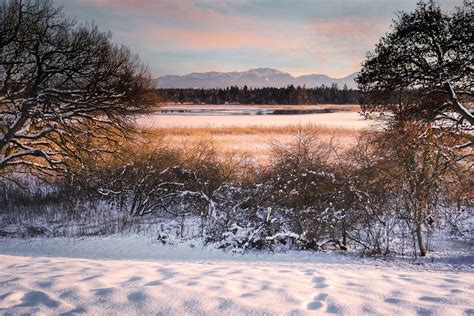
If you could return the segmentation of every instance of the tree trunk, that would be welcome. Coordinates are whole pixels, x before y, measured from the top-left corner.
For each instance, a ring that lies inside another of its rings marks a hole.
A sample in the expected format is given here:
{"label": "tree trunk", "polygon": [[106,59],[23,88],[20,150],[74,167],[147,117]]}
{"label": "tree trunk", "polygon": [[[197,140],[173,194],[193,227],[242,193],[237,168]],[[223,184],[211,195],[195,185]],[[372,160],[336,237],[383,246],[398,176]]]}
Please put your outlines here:
{"label": "tree trunk", "polygon": [[343,219],[342,226],[342,245],[341,249],[343,250],[347,250],[347,240],[346,225],[344,220]]}
{"label": "tree trunk", "polygon": [[420,252],[420,256],[423,257],[427,255],[427,251],[425,245],[424,245],[422,237],[421,224],[416,224],[416,234],[418,245]]}

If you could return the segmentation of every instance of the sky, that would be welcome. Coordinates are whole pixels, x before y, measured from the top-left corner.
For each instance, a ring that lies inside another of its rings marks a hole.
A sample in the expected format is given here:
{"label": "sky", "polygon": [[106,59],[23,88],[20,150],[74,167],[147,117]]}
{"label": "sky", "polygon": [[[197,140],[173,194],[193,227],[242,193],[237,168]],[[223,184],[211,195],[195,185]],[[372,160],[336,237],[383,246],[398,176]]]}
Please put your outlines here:
{"label": "sky", "polygon": [[[93,22],[102,30],[112,32],[114,42],[126,45],[134,52],[139,54],[154,76],[212,71],[243,71],[253,68],[265,67],[278,69],[294,75],[323,74],[339,78],[360,70],[360,66],[367,52],[373,49],[379,38],[388,31],[392,20],[399,11],[412,11],[418,0],[191,0],[53,0],[57,4],[64,7],[64,12],[82,22]],[[460,4],[462,0],[439,0],[442,8],[451,9]]]}

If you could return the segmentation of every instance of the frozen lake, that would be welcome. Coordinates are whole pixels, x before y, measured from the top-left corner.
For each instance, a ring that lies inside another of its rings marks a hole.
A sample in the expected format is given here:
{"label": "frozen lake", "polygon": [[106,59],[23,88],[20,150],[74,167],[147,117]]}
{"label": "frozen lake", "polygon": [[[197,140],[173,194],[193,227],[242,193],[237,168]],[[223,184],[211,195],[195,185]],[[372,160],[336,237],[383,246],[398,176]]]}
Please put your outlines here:
{"label": "frozen lake", "polygon": [[354,105],[350,107],[342,105],[338,106],[332,105],[300,106],[213,106],[200,106],[163,107],[156,111],[155,113],[140,117],[136,120],[140,126],[148,128],[189,127],[218,127],[241,126],[276,126],[299,125],[321,125],[333,127],[357,129],[369,128],[374,121],[366,120],[359,114]]}

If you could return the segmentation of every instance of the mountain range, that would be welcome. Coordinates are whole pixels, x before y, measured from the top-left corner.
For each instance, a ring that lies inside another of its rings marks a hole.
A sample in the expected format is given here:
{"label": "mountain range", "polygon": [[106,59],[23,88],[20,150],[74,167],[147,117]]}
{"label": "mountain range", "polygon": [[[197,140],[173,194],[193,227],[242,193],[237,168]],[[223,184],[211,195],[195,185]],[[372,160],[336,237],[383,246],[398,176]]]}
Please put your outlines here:
{"label": "mountain range", "polygon": [[295,77],[290,74],[271,68],[257,68],[246,71],[238,72],[215,72],[193,73],[185,75],[173,75],[163,76],[156,79],[156,84],[158,88],[224,88],[232,86],[237,86],[242,87],[246,85],[253,88],[272,87],[285,87],[289,85],[312,87],[318,87],[324,85],[329,86],[335,83],[341,88],[345,85],[349,88],[355,89],[357,86],[354,80],[357,75],[357,72],[342,78],[332,78],[323,74],[312,74]]}

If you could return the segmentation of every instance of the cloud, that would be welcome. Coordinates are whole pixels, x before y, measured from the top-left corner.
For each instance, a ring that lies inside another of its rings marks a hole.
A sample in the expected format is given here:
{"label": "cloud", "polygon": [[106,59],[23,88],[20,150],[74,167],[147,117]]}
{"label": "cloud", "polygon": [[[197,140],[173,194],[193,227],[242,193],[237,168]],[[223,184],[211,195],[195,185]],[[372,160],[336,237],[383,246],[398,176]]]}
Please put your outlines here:
{"label": "cloud", "polygon": [[359,17],[347,17],[336,20],[329,19],[325,20],[318,20],[311,24],[312,31],[315,35],[326,38],[331,38],[354,44],[358,43],[365,46],[375,43],[384,33],[388,31],[390,24],[390,20],[378,17],[373,17],[368,19],[364,19]]}
{"label": "cloud", "polygon": [[[126,44],[141,55],[154,73],[179,74],[207,70],[243,70],[254,67],[272,67],[298,74],[317,72],[335,76],[343,76],[358,70],[366,52],[372,49],[378,40],[388,29],[395,11],[413,9],[417,2],[413,0],[301,0],[295,1],[285,0],[125,0],[56,0],[80,20],[94,20],[102,28],[112,30],[116,41]],[[440,0],[451,7],[462,0]]]}
{"label": "cloud", "polygon": [[114,12],[124,14],[132,12],[137,13],[154,20],[159,23],[161,20],[179,22],[187,24],[207,25],[212,24],[243,22],[238,16],[226,16],[213,10],[195,5],[193,2],[184,0],[161,0],[157,1],[139,0],[78,0],[84,4],[116,10]]}

